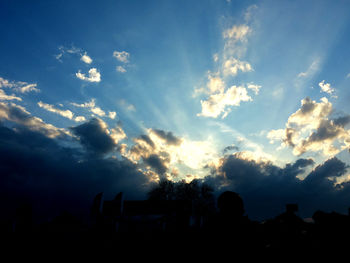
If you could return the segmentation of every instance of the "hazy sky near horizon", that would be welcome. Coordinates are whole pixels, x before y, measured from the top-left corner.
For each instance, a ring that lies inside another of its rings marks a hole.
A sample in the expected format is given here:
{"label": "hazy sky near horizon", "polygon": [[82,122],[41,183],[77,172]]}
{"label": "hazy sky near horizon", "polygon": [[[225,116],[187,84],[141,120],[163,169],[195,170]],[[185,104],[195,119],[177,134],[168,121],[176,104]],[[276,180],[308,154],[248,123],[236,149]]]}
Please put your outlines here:
{"label": "hazy sky near horizon", "polygon": [[[155,180],[163,177],[174,180],[202,178],[209,174],[208,167],[219,167],[224,155],[235,154],[245,160],[267,163],[282,167],[301,158],[310,159],[319,165],[335,156],[349,165],[350,129],[350,48],[350,1],[230,1],[226,0],[208,1],[4,1],[0,3],[0,117],[4,126],[16,129],[14,125],[23,125],[32,131],[39,132],[65,146],[75,149],[81,147],[91,152],[117,159],[125,158],[138,166],[142,173]],[[348,180],[349,173],[344,173],[339,180],[343,182]]]}

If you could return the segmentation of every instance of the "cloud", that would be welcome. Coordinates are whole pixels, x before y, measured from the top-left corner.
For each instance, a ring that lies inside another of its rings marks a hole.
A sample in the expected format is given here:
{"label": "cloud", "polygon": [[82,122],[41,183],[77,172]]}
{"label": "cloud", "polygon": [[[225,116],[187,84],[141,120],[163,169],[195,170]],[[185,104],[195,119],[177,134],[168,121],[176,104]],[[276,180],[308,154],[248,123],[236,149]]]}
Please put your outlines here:
{"label": "cloud", "polygon": [[45,123],[44,121],[37,117],[31,115],[24,107],[17,105],[13,103],[9,104],[0,102],[0,120],[7,120],[14,123],[24,126],[28,129],[32,131],[41,133],[50,138],[56,138],[60,137],[62,138],[70,136],[69,132],[61,128],[58,128],[50,124]]}
{"label": "cloud", "polygon": [[261,87],[262,86],[253,84],[249,84],[248,83],[247,88],[253,90],[256,96],[257,95],[258,95],[261,88]]}
{"label": "cloud", "polygon": [[200,116],[216,118],[222,114],[222,118],[225,118],[230,111],[230,109],[225,109],[229,106],[239,106],[241,101],[251,101],[252,99],[248,94],[246,88],[241,86],[233,86],[224,92],[211,95],[207,100],[201,100],[202,112],[196,116]]}
{"label": "cloud", "polygon": [[[158,129],[147,129],[145,134],[143,134],[133,139],[134,143],[131,147],[124,152],[123,156],[128,159],[143,166],[143,171],[151,176],[155,180],[163,178],[173,179],[174,170],[179,171],[175,174],[181,174],[181,176],[177,176],[176,180],[182,179],[186,180],[190,179],[182,176],[190,173],[195,175],[197,177],[203,177],[207,173],[203,169],[204,166],[217,160],[217,154],[214,144],[210,138],[204,141],[195,141],[182,137],[175,136],[173,133]],[[161,174],[158,173],[162,170]],[[167,168],[165,172],[163,170]]]}
{"label": "cloud", "polygon": [[4,91],[0,89],[0,100],[15,100],[22,101],[22,99],[13,94],[11,95],[7,95]]}
{"label": "cloud", "polygon": [[180,145],[182,142],[183,141],[179,138],[175,136],[174,136],[172,132],[166,132],[162,130],[156,129],[151,129],[151,133],[156,135],[159,138],[163,140],[169,145]]}
{"label": "cloud", "polygon": [[91,112],[101,117],[102,117],[106,116],[106,113],[99,107],[93,107],[89,109],[92,111]]}
{"label": "cloud", "polygon": [[80,48],[78,48],[72,45],[70,48],[62,46],[59,47],[59,54],[55,55],[55,58],[61,62],[62,62],[62,57],[66,54],[75,54],[79,56],[81,61],[87,64],[91,64],[93,62],[92,58],[88,55],[86,51],[84,51]]}
{"label": "cloud", "polygon": [[202,94],[207,94],[208,98],[200,100],[201,106],[201,113],[197,114],[197,116],[216,118],[220,116],[224,118],[230,113],[232,108],[228,106],[239,106],[241,101],[253,101],[252,97],[248,94],[248,90],[252,90],[257,96],[262,86],[249,83],[245,85],[241,84],[240,86],[230,85],[226,87],[228,82],[232,81],[232,77],[236,76],[241,72],[249,72],[253,71],[252,65],[248,62],[241,59],[246,50],[246,46],[248,35],[252,32],[252,28],[248,24],[257,6],[249,6],[244,15],[244,18],[247,24],[234,25],[224,30],[222,34],[224,41],[224,46],[222,51],[214,54],[213,58],[215,62],[221,61],[217,65],[219,68],[212,73],[210,70],[207,74],[208,80],[204,88],[202,84],[199,88],[195,87],[193,97],[195,98]]}
{"label": "cloud", "polygon": [[9,88],[17,92],[24,94],[22,93],[27,93],[32,91],[35,92],[39,92],[41,91],[37,88],[37,84],[35,83],[30,84],[26,82],[20,81],[10,81],[1,77],[0,78],[0,88]]}
{"label": "cloud", "polygon": [[37,86],[37,84],[30,84],[20,87],[16,87],[15,90],[21,93],[25,93],[33,91],[34,92],[40,92],[40,90],[36,88]]}
{"label": "cloud", "polygon": [[166,176],[164,176],[168,169],[167,163],[168,165],[169,161],[165,159],[165,160],[158,155],[154,154],[150,154],[149,156],[143,156],[143,162],[147,165],[148,165],[158,174],[160,178],[164,178]]}
{"label": "cloud", "polygon": [[207,87],[210,93],[223,92],[225,88],[225,84],[223,80],[218,76],[214,76],[210,74],[208,76],[208,80]]}
{"label": "cloud", "polygon": [[107,116],[112,119],[113,119],[117,116],[116,112],[112,111],[111,110],[108,114],[108,116],[105,111],[100,108],[101,107],[96,106],[96,101],[93,97],[91,100],[91,101],[84,103],[80,104],[76,103],[71,103],[73,106],[81,108],[85,108],[89,109],[89,111],[96,115],[100,117],[104,117]]}
{"label": "cloud", "polygon": [[86,52],[81,56],[81,59],[80,60],[87,64],[91,64],[93,60],[92,60],[90,56],[88,56]]}
{"label": "cloud", "polygon": [[228,75],[235,76],[238,74],[238,71],[247,72],[249,72],[253,70],[251,65],[247,62],[238,60],[239,59],[233,58],[229,58],[231,59],[226,60],[223,65],[223,71],[224,75]]}
{"label": "cloud", "polygon": [[124,63],[128,63],[129,61],[130,54],[128,52],[124,51],[118,52],[120,51],[114,51],[113,53],[113,57],[114,57],[119,61]]}
{"label": "cloud", "polygon": [[82,122],[86,121],[86,118],[83,116],[78,116],[73,119],[77,122]]}
{"label": "cloud", "polygon": [[246,22],[246,23],[250,21],[252,18],[254,14],[254,13],[258,8],[258,6],[254,4],[252,5],[247,8],[245,13],[244,14],[244,18]]}
{"label": "cloud", "polygon": [[108,117],[112,119],[115,119],[117,115],[116,112],[109,111],[111,112],[108,113]]}
{"label": "cloud", "polygon": [[117,66],[116,69],[117,72],[124,73],[128,71],[123,67],[121,66]]}
{"label": "cloud", "polygon": [[83,104],[73,103],[75,102],[71,103],[71,104],[76,107],[85,108],[91,108],[95,107],[95,99],[91,99],[91,101],[90,102],[82,103]]}
{"label": "cloud", "polygon": [[87,122],[75,127],[72,127],[71,130],[79,139],[80,142],[90,153],[99,155],[108,153],[114,150],[117,146],[114,139],[110,134],[110,132],[106,123],[100,119],[94,118]]}
{"label": "cloud", "polygon": [[81,74],[80,69],[77,74],[76,72],[76,77],[82,80],[90,82],[100,82],[101,80],[101,75],[99,71],[95,68],[91,68],[89,71],[89,75],[88,76],[84,76],[86,75],[82,73]]}
{"label": "cloud", "polygon": [[126,100],[122,99],[118,101],[119,105],[128,111],[131,111],[135,112],[136,110],[136,109],[134,105],[127,102]]}
{"label": "cloud", "polygon": [[[117,144],[112,142],[112,131],[100,120],[94,119],[72,128],[87,151],[60,144],[57,139],[52,139],[41,133],[20,124],[13,129],[0,124],[0,168],[2,172],[0,184],[2,215],[11,215],[11,211],[24,201],[29,202],[33,205],[34,213],[43,220],[54,217],[64,210],[80,215],[84,214],[88,216],[93,198],[98,193],[103,192],[106,199],[111,199],[121,190],[127,199],[143,199],[150,188],[153,171],[168,178],[168,176],[178,177],[180,172],[173,165],[174,154],[161,152],[159,142],[167,143],[160,137],[158,143],[156,134],[149,130],[150,137],[144,136],[142,140],[148,149],[154,148],[160,151],[141,156],[143,165],[150,167],[150,171],[143,171],[140,165],[123,158],[108,157],[107,153],[111,153]],[[348,174],[348,166],[336,158],[332,158],[312,169],[315,164],[312,159],[299,159],[282,167],[276,166],[270,162],[252,160],[239,153],[221,157],[219,162],[211,165],[210,175],[201,180],[215,187],[215,194],[228,190],[237,191],[243,199],[247,215],[253,219],[266,219],[283,212],[286,203],[298,203],[301,216],[305,217],[310,216],[318,209],[326,211],[337,210],[341,212],[347,212],[350,189],[349,181],[345,180],[335,186],[336,180]],[[181,144],[169,146],[178,149],[190,142],[183,139]],[[185,160],[186,151],[182,151],[179,159]],[[13,107],[26,116],[24,109]],[[307,173],[304,180],[299,179],[300,175]],[[161,134],[170,134],[164,130]],[[196,157],[192,151],[189,155]],[[339,120],[341,124],[347,121]]]}
{"label": "cloud", "polygon": [[[268,162],[260,162],[243,158],[239,153],[236,153],[222,158],[216,167],[211,167],[211,175],[205,178],[204,181],[213,186],[218,193],[228,190],[234,191],[239,193],[243,199],[247,213],[250,218],[265,219],[273,217],[283,212],[287,203],[299,203],[299,212],[302,217],[310,217],[317,210],[332,211],[336,210],[346,212],[348,207],[347,199],[350,193],[350,186],[349,182],[341,183],[341,186],[335,184],[337,178],[342,177],[347,174],[348,166],[337,158],[331,158],[311,169],[315,164],[312,159],[299,159],[292,163],[288,163],[284,167],[280,167]],[[299,179],[299,177],[306,173],[305,180]]]}
{"label": "cloud", "polygon": [[237,41],[245,41],[247,40],[247,36],[251,31],[250,27],[248,25],[242,24],[244,25],[234,25],[230,28],[225,30],[223,33],[223,38],[226,39],[233,39]]}
{"label": "cloud", "polygon": [[52,105],[45,103],[41,101],[37,102],[38,106],[48,111],[55,113],[64,117],[72,120],[74,115],[70,110],[63,110],[56,108]]}
{"label": "cloud", "polygon": [[115,143],[116,144],[120,142],[122,140],[128,137],[126,135],[120,124],[119,123],[116,127],[111,129],[110,131],[110,135],[114,141]]}
{"label": "cloud", "polygon": [[141,199],[146,198],[146,194],[149,189],[149,179],[140,171],[136,165],[125,159],[121,160],[115,158],[92,156],[75,148],[63,146],[56,140],[51,139],[38,132],[22,126],[15,129],[6,127],[0,124],[0,167],[1,171],[0,184],[2,214],[1,218],[14,215],[16,208],[24,202],[29,203],[33,206],[33,213],[38,220],[46,221],[58,216],[62,211],[67,211],[80,218],[88,219],[90,214],[90,207],[94,198],[97,193],[103,192],[106,199],[112,199],[118,192],[122,191],[126,199]]}
{"label": "cloud", "polygon": [[222,152],[224,153],[222,154],[226,154],[227,152],[234,151],[239,151],[239,147],[238,147],[234,145],[230,145],[230,146],[225,147]]}
{"label": "cloud", "polygon": [[316,60],[311,63],[311,64],[305,72],[302,72],[298,74],[298,78],[308,78],[312,76],[317,72],[319,71],[320,65],[320,61],[321,60],[317,59]]}
{"label": "cloud", "polygon": [[350,145],[350,131],[346,129],[346,125],[350,123],[350,115],[345,115],[331,118],[331,115],[334,111],[331,103],[325,98],[321,98],[321,101],[318,103],[307,97],[301,101],[301,108],[299,109],[288,118],[285,129],[271,130],[267,136],[272,143],[279,140],[282,140],[282,146],[289,146],[293,148],[293,153],[296,155],[300,155],[308,151],[315,152],[321,151],[325,156],[332,156],[349,147]]}
{"label": "cloud", "polygon": [[325,83],[325,80],[321,81],[319,84],[320,89],[321,87],[321,92],[323,92],[327,93],[331,95],[335,92],[335,89],[331,87],[330,83]]}

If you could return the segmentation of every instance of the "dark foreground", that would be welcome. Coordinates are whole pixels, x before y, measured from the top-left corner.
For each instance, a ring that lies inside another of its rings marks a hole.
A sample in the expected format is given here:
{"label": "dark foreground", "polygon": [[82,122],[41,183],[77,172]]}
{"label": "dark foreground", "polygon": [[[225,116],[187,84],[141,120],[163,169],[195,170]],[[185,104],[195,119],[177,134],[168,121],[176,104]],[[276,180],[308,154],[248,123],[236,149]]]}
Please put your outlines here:
{"label": "dark foreground", "polygon": [[333,213],[315,212],[311,221],[307,223],[296,215],[297,205],[287,205],[285,213],[263,222],[250,221],[244,214],[243,203],[237,194],[230,192],[226,192],[218,199],[218,211],[209,211],[200,210],[194,211],[191,202],[173,201],[124,201],[122,206],[122,202],[118,198],[105,202],[102,209],[98,203],[99,199],[95,199],[91,214],[91,219],[89,223],[83,223],[68,213],[63,213],[52,221],[42,224],[32,224],[30,206],[23,206],[18,210],[15,220],[10,222],[3,222],[1,226],[1,239],[3,251],[14,253],[25,253],[29,252],[41,254],[44,252],[61,253],[70,251],[83,253],[87,255],[91,253],[112,253],[119,255],[140,256],[139,253],[160,254],[165,254],[169,256],[189,253],[203,257],[215,255],[231,255],[235,253],[246,253],[251,255],[258,252],[279,251],[285,251],[290,254],[302,251],[316,252],[325,251],[347,251],[350,246],[350,216]]}

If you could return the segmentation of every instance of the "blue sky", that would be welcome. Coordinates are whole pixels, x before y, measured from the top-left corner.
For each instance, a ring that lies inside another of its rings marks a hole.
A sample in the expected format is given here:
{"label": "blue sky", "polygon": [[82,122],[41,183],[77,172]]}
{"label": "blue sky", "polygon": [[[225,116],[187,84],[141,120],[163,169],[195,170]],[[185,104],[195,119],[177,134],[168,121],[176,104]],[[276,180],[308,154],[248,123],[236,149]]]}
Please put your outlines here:
{"label": "blue sky", "polygon": [[[28,114],[36,121],[24,122],[11,116],[3,109],[0,118],[9,127],[15,124],[23,125],[33,131],[42,131],[51,138],[70,147],[80,147],[77,143],[80,139],[71,129],[92,121],[111,137],[119,148],[108,153],[109,157],[127,159],[140,166],[142,171],[156,181],[162,176],[174,180],[202,178],[209,174],[208,167],[218,167],[226,154],[234,154],[245,160],[268,163],[281,167],[300,158],[311,158],[317,166],[336,156],[344,162],[349,163],[350,129],[350,105],[350,51],[348,47],[350,32],[350,5],[347,1],[106,1],[1,1],[0,6],[0,102],[8,111],[11,107]],[[167,171],[161,171],[149,160],[154,155]],[[145,137],[150,138],[156,146],[150,149]],[[346,171],[339,180],[346,181],[349,175]],[[55,128],[58,133],[47,133]]]}

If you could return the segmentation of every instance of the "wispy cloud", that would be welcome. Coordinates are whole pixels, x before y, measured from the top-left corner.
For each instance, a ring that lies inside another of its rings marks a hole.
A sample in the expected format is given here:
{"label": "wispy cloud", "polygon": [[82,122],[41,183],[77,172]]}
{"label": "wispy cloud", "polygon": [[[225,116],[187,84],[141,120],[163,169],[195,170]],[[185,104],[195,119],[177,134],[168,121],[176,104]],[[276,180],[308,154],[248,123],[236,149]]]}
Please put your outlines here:
{"label": "wispy cloud", "polygon": [[1,77],[0,78],[0,88],[8,88],[12,89],[16,92],[22,93],[27,93],[32,91],[35,92],[39,92],[41,91],[37,88],[37,84],[35,83],[29,83],[21,81],[10,81]]}
{"label": "wispy cloud", "polygon": [[83,49],[76,47],[73,44],[71,47],[67,47],[61,46],[57,49],[59,49],[59,52],[56,56],[55,54],[55,58],[61,62],[62,62],[62,57],[66,54],[74,54],[80,56],[80,60],[87,64],[91,64],[93,62],[92,58],[88,55],[86,51],[83,51]]}
{"label": "wispy cloud", "polygon": [[80,104],[76,103],[71,103],[73,106],[81,108],[86,108],[91,112],[96,115],[100,117],[104,117],[108,116],[111,119],[115,119],[117,115],[116,112],[110,110],[107,116],[106,112],[96,105],[96,101],[93,97],[91,100],[91,101]]}
{"label": "wispy cloud", "polygon": [[223,37],[226,39],[232,39],[236,41],[245,41],[247,40],[247,36],[251,31],[250,27],[248,25],[242,24],[244,25],[234,25],[230,28],[226,29],[223,33]]}
{"label": "wispy cloud", "polygon": [[117,66],[116,69],[117,72],[124,73],[128,71],[123,67],[121,66]]}
{"label": "wispy cloud", "polygon": [[305,72],[302,72],[298,74],[298,78],[307,78],[312,77],[315,73],[319,71],[320,65],[320,59],[315,59],[317,60],[314,60]]}
{"label": "wispy cloud", "polygon": [[55,113],[64,117],[72,120],[74,115],[70,110],[65,110],[59,109],[55,107],[52,105],[45,103],[41,101],[37,102],[38,106],[50,112],[51,112]]}
{"label": "wispy cloud", "polygon": [[113,57],[114,57],[119,61],[124,63],[128,63],[129,61],[130,53],[129,53],[125,51],[114,51],[113,53]]}
{"label": "wispy cloud", "polygon": [[122,99],[120,100],[118,101],[120,102],[118,102],[120,106],[121,106],[125,109],[129,111],[136,111],[136,109],[134,105],[127,102],[126,100]]}
{"label": "wispy cloud", "polygon": [[13,94],[11,95],[7,95],[4,91],[0,89],[0,100],[13,100],[22,101],[22,99]]}

